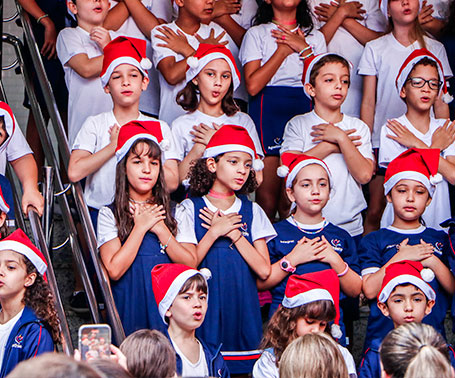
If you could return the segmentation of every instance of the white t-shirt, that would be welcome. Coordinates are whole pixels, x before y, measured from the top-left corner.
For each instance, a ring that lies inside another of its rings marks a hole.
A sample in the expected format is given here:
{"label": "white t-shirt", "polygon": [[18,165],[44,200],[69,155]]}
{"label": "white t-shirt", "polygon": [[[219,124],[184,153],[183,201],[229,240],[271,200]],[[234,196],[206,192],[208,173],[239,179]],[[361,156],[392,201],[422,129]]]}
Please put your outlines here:
{"label": "white t-shirt", "polygon": [[[352,66],[349,91],[347,96],[341,108],[343,113],[354,117],[359,117],[362,98],[363,80],[361,76],[357,74],[357,69],[364,47],[353,35],[341,25],[336,31],[327,47],[327,51],[341,55],[351,62]],[[382,13],[379,9],[378,0],[359,0],[366,12],[364,15],[364,20],[355,20],[362,25],[374,31],[381,32],[385,32],[386,21]],[[326,24],[318,20],[314,13],[314,8],[320,4],[330,4],[332,0],[309,0],[308,3],[313,13],[313,20],[315,27],[319,29]]]}
{"label": "white t-shirt", "polygon": [[6,166],[7,162],[10,162],[20,158],[28,154],[33,154],[20,128],[19,127],[16,119],[13,119],[16,125],[14,133],[3,143],[8,143],[5,148],[0,148],[0,174],[5,175],[6,171]]}
{"label": "white t-shirt", "polygon": [[[184,243],[197,244],[198,242],[196,237],[194,219],[194,204],[189,198],[180,203],[176,208],[175,218],[178,224],[178,230],[176,238],[178,242]],[[277,235],[270,221],[261,207],[257,203],[253,202],[253,218],[251,226],[251,237],[253,241],[264,238],[266,242],[272,239]],[[238,212],[240,211],[242,202],[237,196],[232,206],[221,213],[228,214]],[[218,210],[207,198],[206,196],[202,196],[203,199],[209,209],[214,212]]]}
{"label": "white t-shirt", "polygon": [[209,375],[208,366],[206,360],[204,351],[201,343],[197,339],[199,346],[199,360],[195,363],[190,362],[179,348],[175,342],[171,339],[172,344],[175,351],[178,354],[182,361],[182,377],[208,377]]}
{"label": "white t-shirt", "polygon": [[[441,230],[440,223],[451,217],[449,190],[447,181],[444,178],[443,181],[437,184],[430,204],[425,211],[422,217],[427,227]],[[389,138],[385,135],[395,135],[386,125],[381,128],[381,134],[379,154],[379,164],[383,167],[387,167],[389,162],[408,149],[408,148]],[[428,132],[423,134],[412,125],[404,114],[396,120],[403,125],[419,139],[423,141],[427,146],[431,145],[432,136],[437,129],[445,123],[446,119],[439,119],[431,118],[430,125]],[[393,223],[394,215],[392,204],[387,202],[381,221],[381,228],[387,227]],[[455,143],[453,143],[440,153],[442,157],[455,156]]]}
{"label": "white t-shirt", "polygon": [[248,30],[251,26],[252,21],[256,14],[258,7],[256,0],[243,0],[241,3],[241,8],[239,12],[231,15],[231,18],[244,29]]}
{"label": "white t-shirt", "polygon": [[[274,355],[268,350],[264,350],[260,357],[254,365],[252,374],[253,378],[279,378],[279,370],[276,364],[276,359]],[[357,375],[355,364],[353,357],[347,349],[340,345],[337,345],[344,358],[348,371],[350,378],[354,378],[358,376]]]}
{"label": "white t-shirt", "polygon": [[[151,33],[151,39],[153,51],[153,62],[156,68],[160,61],[167,57],[174,57],[177,62],[184,59],[183,55],[178,54],[168,48],[156,46],[164,42],[155,36],[160,34],[156,29],[163,26],[167,26],[175,32],[180,31],[185,35],[190,46],[194,49],[198,49],[199,43],[195,36],[197,34],[203,38],[207,38],[213,29],[216,37],[225,30],[213,22],[209,24],[201,24],[197,32],[193,35],[187,34],[177,26],[175,22],[164,25],[160,25],[153,29]],[[175,85],[170,85],[165,79],[163,75],[159,72],[159,81],[161,89],[160,98],[160,105],[159,118],[171,124],[174,119],[185,113],[184,109],[177,104],[176,100],[176,96],[179,91],[184,88],[186,84],[186,79]],[[228,41],[228,46],[234,57],[238,57],[238,48],[229,36],[226,34],[221,41]]]}
{"label": "white t-shirt", "polygon": [[118,237],[118,229],[116,220],[114,215],[111,209],[106,206],[100,208],[98,215],[97,228],[96,236],[97,234],[97,247],[100,248],[104,244],[111,240],[112,240]]}
{"label": "white t-shirt", "polygon": [[[261,60],[261,67],[270,59],[277,49],[277,44],[275,40],[271,35],[271,31],[279,28],[274,23],[267,23],[251,27],[245,34],[241,47],[239,56],[243,66],[250,61]],[[300,60],[297,53],[293,53],[287,56],[277,71],[268,83],[267,86],[276,86],[303,87],[301,80],[304,65],[302,60]],[[320,31],[314,28],[306,38],[307,43],[313,48],[314,54],[326,53],[327,49],[324,36]]]}
{"label": "white t-shirt", "polygon": [[[109,128],[118,123],[112,110],[88,118],[82,126],[73,145],[72,150],[85,150],[93,154],[107,146],[110,142]],[[84,197],[87,205],[97,209],[109,204],[113,201],[115,192],[116,157],[114,156],[97,171],[87,177],[84,193]],[[174,139],[169,127],[165,122],[160,121],[163,137],[170,141],[170,150],[162,152],[164,160],[171,159],[177,159]],[[140,114],[137,120],[144,121],[158,121],[154,118]]]}
{"label": "white t-shirt", "polygon": [[[380,140],[380,132],[381,128],[386,122],[389,119],[398,117],[406,112],[406,104],[400,97],[396,88],[395,83],[399,70],[406,58],[415,50],[420,48],[419,43],[417,41],[407,47],[404,46],[396,40],[392,33],[390,33],[367,43],[359,63],[358,72],[360,75],[377,76],[376,102],[373,133],[372,134],[372,140],[373,148],[378,148]],[[439,42],[431,38],[425,37],[425,41],[428,50],[434,54],[441,62],[443,67],[444,74],[447,78],[452,76],[452,72],[449,65],[446,52],[444,46]]]}
{"label": "white t-shirt", "polygon": [[177,155],[179,160],[183,160],[192,148],[194,144],[193,137],[189,132],[193,130],[193,126],[203,123],[208,126],[213,128],[213,123],[221,126],[222,125],[229,124],[242,126],[247,130],[255,145],[258,155],[263,156],[263,152],[254,123],[248,114],[239,111],[239,112],[230,117],[225,114],[219,117],[210,116],[197,110],[179,117],[173,121],[171,128],[176,144]]}
{"label": "white t-shirt", "polygon": [[[332,190],[330,199],[322,212],[327,219],[334,224],[346,230],[352,236],[362,235],[363,229],[361,211],[366,208],[366,202],[364,198],[360,184],[356,182],[354,178],[349,171],[343,156],[341,153],[333,153],[323,159],[330,170],[334,183],[334,190]],[[304,152],[310,150],[318,144],[311,141],[313,138],[310,134],[314,125],[322,124],[327,122],[321,118],[313,111],[303,115],[299,115],[291,119],[287,124],[285,128],[282,145],[280,153],[292,150]],[[374,161],[370,138],[370,132],[368,126],[363,122],[357,118],[344,115],[343,120],[335,125],[343,130],[356,129],[355,135],[361,136],[360,140],[361,144],[358,148],[359,152],[366,158]]]}
{"label": "white t-shirt", "polygon": [[[69,92],[68,107],[68,135],[69,145],[72,145],[77,134],[87,117],[107,111],[113,108],[112,100],[110,95],[105,93],[99,77],[85,79],[81,76],[67,64],[70,59],[76,55],[81,54],[87,54],[89,59],[103,55],[103,51],[95,42],[90,39],[89,33],[80,27],[75,28],[66,28],[61,31],[57,38],[57,53],[65,73],[65,81]],[[114,31],[109,31],[112,40],[118,35]]]}
{"label": "white t-shirt", "polygon": [[8,339],[13,328],[22,315],[23,311],[23,308],[21,311],[7,322],[3,324],[0,324],[0,370],[2,367],[2,365],[5,352],[5,348],[8,341]]}

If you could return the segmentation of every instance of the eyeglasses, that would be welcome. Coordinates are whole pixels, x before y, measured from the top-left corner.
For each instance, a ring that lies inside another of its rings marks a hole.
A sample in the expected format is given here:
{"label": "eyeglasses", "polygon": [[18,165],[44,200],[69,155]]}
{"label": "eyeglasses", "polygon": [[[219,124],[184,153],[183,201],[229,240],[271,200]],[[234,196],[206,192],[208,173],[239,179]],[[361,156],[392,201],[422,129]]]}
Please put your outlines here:
{"label": "eyeglasses", "polygon": [[411,86],[415,88],[422,88],[427,82],[429,87],[429,88],[433,90],[437,90],[441,87],[442,83],[442,81],[434,79],[426,80],[422,78],[418,77],[412,77],[407,80],[411,82]]}

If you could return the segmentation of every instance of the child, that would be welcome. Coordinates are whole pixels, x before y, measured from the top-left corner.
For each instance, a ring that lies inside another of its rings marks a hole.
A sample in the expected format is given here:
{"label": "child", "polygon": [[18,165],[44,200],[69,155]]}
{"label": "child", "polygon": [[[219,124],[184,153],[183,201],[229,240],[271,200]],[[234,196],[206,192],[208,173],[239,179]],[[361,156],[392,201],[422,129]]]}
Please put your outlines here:
{"label": "child", "polygon": [[33,154],[20,129],[9,105],[4,102],[0,101],[0,174],[5,176],[7,163],[10,163],[22,186],[23,193],[21,203],[23,213],[26,214],[28,206],[33,206],[41,217],[44,205],[44,201],[38,189],[38,170],[34,159]]}
{"label": "child", "polygon": [[370,180],[373,170],[373,158],[370,140],[370,133],[366,124],[356,118],[348,116],[342,113],[340,108],[346,97],[350,80],[349,63],[341,56],[334,54],[322,54],[306,60],[302,80],[304,84],[305,93],[314,100],[314,110],[306,114],[297,116],[290,120],[286,126],[281,149],[281,153],[288,152],[305,153],[324,160],[332,174],[335,190],[323,211],[323,215],[331,222],[347,231],[359,243],[363,230],[361,211],[367,206],[361,188],[361,184],[365,184]]}
{"label": "child", "polygon": [[177,117],[184,114],[183,109],[176,102],[177,93],[186,86],[185,75],[188,58],[194,55],[200,43],[219,44],[227,44],[233,55],[237,55],[238,49],[234,42],[227,36],[225,31],[218,25],[211,22],[214,4],[212,0],[205,1],[189,0],[176,0],[175,4],[179,7],[178,17],[174,22],[156,27],[152,30],[151,37],[153,52],[153,62],[160,73],[159,77],[160,87],[160,105],[159,118],[170,124]]}
{"label": "child", "polygon": [[43,255],[31,242],[22,230],[18,229],[0,242],[0,269],[1,273],[0,300],[1,309],[0,314],[0,360],[1,364],[0,377],[5,377],[20,362],[46,352],[54,351],[54,343],[60,342],[59,324],[52,295],[48,286],[45,274],[47,268],[47,264]]}
{"label": "child", "polygon": [[[453,76],[449,65],[444,47],[441,43],[424,35],[418,21],[419,0],[400,1],[380,0],[380,8],[385,17],[389,20],[390,32],[381,37],[367,43],[358,66],[358,73],[363,76],[363,94],[361,108],[361,118],[370,128],[372,135],[372,145],[375,150],[376,158],[380,144],[380,131],[382,126],[387,123],[388,119],[398,117],[406,112],[405,104],[400,98],[394,87],[395,81],[402,63],[409,55],[413,51],[420,48],[425,48],[432,52],[442,63],[444,73],[448,77]],[[369,186],[370,192],[370,200],[365,225],[365,234],[378,229],[381,217],[385,204],[382,190],[384,171],[378,170]],[[435,102],[434,109],[436,118],[449,118],[448,106],[439,99]]]}
{"label": "child", "polygon": [[[98,211],[103,206],[109,205],[114,200],[115,186],[113,179],[116,165],[115,156],[119,127],[133,120],[159,122],[155,119],[144,115],[139,111],[139,101],[141,94],[146,88],[149,82],[146,69],[151,63],[145,56],[146,43],[142,40],[124,37],[117,37],[104,48],[103,68],[101,74],[101,81],[105,91],[112,99],[114,104],[113,109],[88,118],[84,123],[76,138],[68,167],[68,175],[71,181],[78,181],[87,177],[84,193],[85,200],[89,207],[95,229]],[[164,154],[164,169],[167,187],[171,191],[175,189],[178,183],[178,169],[175,157],[173,137],[168,125],[160,121],[161,131],[170,144]]]}
{"label": "child", "polygon": [[202,339],[211,344],[223,343],[223,355],[232,374],[244,374],[249,373],[258,354],[257,348],[262,334],[260,311],[256,283],[256,277],[264,281],[270,273],[270,264],[266,242],[277,235],[264,212],[256,203],[252,203],[244,196],[236,195],[253,192],[256,186],[255,175],[251,168],[260,169],[261,165],[252,140],[245,128],[234,125],[223,125],[212,137],[206,147],[203,157],[194,164],[190,172],[190,191],[195,197],[184,200],[176,210],[176,216],[179,226],[177,240],[187,247],[196,251],[199,266],[209,268],[214,274],[209,286],[211,298],[206,319],[199,332]]}
{"label": "child", "polygon": [[[379,164],[386,167],[389,162],[408,148],[437,148],[441,150],[438,172],[444,177],[436,186],[431,202],[422,217],[427,227],[438,229],[441,222],[450,217],[450,201],[447,180],[451,183],[455,183],[455,128],[455,124],[443,119],[435,119],[431,114],[431,109],[437,98],[442,94],[443,98],[449,97],[446,86],[441,62],[431,53],[423,48],[412,52],[402,65],[396,80],[396,85],[401,97],[405,102],[407,107],[406,113],[397,119],[389,120],[387,124],[382,127],[379,154]],[[381,227],[386,227],[393,222],[393,210],[390,202],[386,207],[381,222]]]}
{"label": "child", "polygon": [[[363,281],[363,291],[366,297],[371,300],[375,298],[380,291],[386,268],[394,262],[405,260],[420,261],[424,267],[432,269],[437,277],[430,284],[438,298],[432,313],[425,318],[424,322],[433,326],[442,334],[444,334],[443,322],[448,308],[449,296],[454,290],[455,281],[448,267],[446,248],[448,244],[447,236],[445,232],[427,228],[420,221],[422,215],[430,201],[434,191],[434,187],[431,183],[431,179],[438,171],[439,149],[410,149],[397,157],[389,164],[386,173],[384,187],[388,202],[392,203],[394,210],[394,220],[391,226],[369,234],[362,239],[359,250]],[[382,339],[393,326],[393,322],[382,315],[375,302],[371,302],[365,345],[365,350],[374,339]]]}
{"label": "child", "polygon": [[259,155],[263,155],[258,136],[253,122],[247,114],[240,112],[233,98],[233,93],[240,83],[240,75],[231,52],[226,47],[219,45],[200,44],[194,56],[188,59],[186,63],[191,64],[186,73],[186,86],[177,95],[177,103],[189,113],[177,118],[172,124],[172,130],[176,143],[178,156],[181,161],[179,165],[179,174],[182,181],[186,178],[192,162],[202,157],[206,146],[211,137],[218,128],[224,124],[233,124],[240,125],[246,128],[254,142],[256,150]]}
{"label": "child", "polygon": [[[274,226],[278,236],[268,243],[268,247],[272,264],[272,271],[267,281],[259,283],[260,289],[271,289],[273,299],[269,315],[273,314],[281,303],[290,274],[303,274],[332,268],[336,271],[340,279],[342,298],[346,295],[353,297],[359,296],[361,288],[360,269],[357,256],[355,242],[347,232],[325,220],[321,213],[329,198],[331,189],[335,190],[329,169],[322,160],[302,154],[284,153],[281,158],[283,164],[279,169],[278,173],[282,175],[287,174],[285,182],[287,196],[295,208],[292,215]],[[339,324],[344,328],[342,319]],[[340,341],[344,344],[344,335]]]}
{"label": "child", "polygon": [[75,28],[66,28],[60,32],[57,38],[57,54],[65,72],[65,80],[69,92],[68,109],[68,135],[69,145],[72,146],[79,131],[86,118],[112,109],[112,101],[101,85],[98,77],[102,69],[103,55],[103,49],[115,34],[102,27],[109,8],[109,0],[98,0],[94,2],[90,0],[72,0],[67,2],[68,9],[76,18],[79,25]]}
{"label": "child", "polygon": [[229,372],[220,353],[221,345],[216,349],[195,336],[195,332],[204,321],[208,304],[208,286],[207,281],[212,273],[207,269],[196,270],[182,264],[161,264],[154,267],[152,271],[152,283],[156,301],[162,321],[168,326],[167,331],[171,342],[175,350],[177,361],[177,373],[183,377],[230,377]]}
{"label": "child", "polygon": [[279,201],[280,195],[281,181],[275,174],[276,170],[279,165],[279,151],[282,141],[284,127],[292,117],[310,110],[310,102],[304,95],[302,91],[302,85],[297,73],[303,71],[304,60],[315,54],[327,52],[324,37],[318,30],[314,29],[310,11],[306,0],[295,1],[284,6],[280,0],[270,0],[261,2],[255,18],[254,25],[245,35],[240,52],[240,58],[244,69],[246,86],[249,93],[252,97],[249,103],[249,113],[255,123],[265,155],[264,183],[258,188],[256,199],[263,208],[270,219],[275,219],[276,212],[280,209],[280,216],[283,217],[282,210]]}
{"label": "child", "polygon": [[[264,333],[264,338],[261,345],[264,351],[254,367],[253,377],[260,377],[279,378],[278,370],[283,352],[290,343],[299,336],[326,331],[329,323],[334,321],[331,327],[331,334],[338,339],[341,335],[341,330],[339,326],[340,315],[339,310],[339,279],[334,269],[327,269],[322,271],[300,275],[292,275],[287,282],[285,295],[280,306],[272,317]],[[348,367],[349,374],[356,376],[355,364],[352,356],[345,347],[338,345]]]}
{"label": "child", "polygon": [[[432,288],[428,283],[434,278],[434,273],[429,268],[424,268],[420,262],[416,261],[405,260],[390,264],[386,269],[384,278],[382,283],[381,290],[378,295],[378,306],[383,315],[391,319],[395,328],[411,322],[421,323],[424,317],[431,313],[433,307],[436,299],[436,294]],[[379,347],[382,341],[381,339],[375,339],[365,353],[359,368],[359,378],[381,378],[381,373],[379,351]]]}
{"label": "child", "polygon": [[131,121],[120,129],[116,154],[117,163],[116,174],[116,185],[114,202],[108,207],[101,208],[98,221],[98,242],[101,258],[111,280],[113,295],[126,335],[143,328],[164,330],[152,293],[150,270],[159,263],[179,262],[195,266],[196,260],[192,252],[185,250],[175,239],[176,223],[171,214],[169,195],[165,187],[160,146],[164,146],[166,142],[161,131],[161,124],[157,121]]}

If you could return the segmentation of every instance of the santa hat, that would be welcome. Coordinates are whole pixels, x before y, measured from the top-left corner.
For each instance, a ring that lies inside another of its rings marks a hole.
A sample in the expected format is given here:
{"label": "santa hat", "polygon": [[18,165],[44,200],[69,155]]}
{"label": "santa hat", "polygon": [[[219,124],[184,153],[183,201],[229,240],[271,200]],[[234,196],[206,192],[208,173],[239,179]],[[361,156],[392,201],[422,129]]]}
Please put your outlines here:
{"label": "santa hat", "polygon": [[277,171],[277,175],[282,178],[286,177],[286,187],[288,188],[292,187],[292,183],[300,170],[308,165],[312,164],[316,164],[320,166],[327,172],[329,180],[330,187],[332,188],[333,180],[329,169],[325,162],[315,157],[303,154],[285,152],[281,155],[281,159],[282,165],[278,167]]}
{"label": "santa hat", "polygon": [[232,79],[234,90],[237,89],[240,84],[241,77],[240,72],[237,67],[233,55],[229,49],[222,45],[216,45],[201,43],[198,48],[194,56],[188,58],[187,62],[186,81],[188,82],[195,78],[208,63],[216,59],[224,59],[229,65],[232,75]]}
{"label": "santa hat", "polygon": [[339,325],[340,317],[339,304],[340,286],[339,279],[336,273],[333,269],[326,270],[300,275],[291,275],[287,283],[285,291],[285,295],[282,301],[282,306],[286,308],[293,308],[317,301],[322,300],[328,300],[332,302],[336,310],[336,316],[330,332],[334,338],[338,339],[343,335]]}
{"label": "santa hat", "polygon": [[429,300],[436,300],[436,293],[429,284],[435,277],[434,272],[428,268],[424,268],[420,262],[405,260],[401,261],[390,264],[386,269],[381,289],[378,295],[378,301],[384,303],[386,302],[394,289],[397,285],[412,284],[421,290]]}
{"label": "santa hat", "polygon": [[5,238],[0,241],[0,251],[5,250],[11,250],[18,253],[23,255],[34,265],[36,269],[43,277],[47,269],[47,264],[46,260],[44,256],[39,249],[34,246],[30,240],[26,235],[22,229],[18,229]]}
{"label": "santa hat", "polygon": [[[385,16],[386,20],[390,19],[389,18],[388,11],[388,6],[389,0],[379,0],[379,7],[383,15]],[[422,0],[419,0],[419,9],[421,8],[422,4]]]}
{"label": "santa hat", "polygon": [[122,36],[119,36],[107,44],[104,49],[104,53],[102,69],[100,76],[103,87],[107,85],[110,77],[115,68],[122,64],[128,64],[133,66],[140,70],[144,76],[148,77],[146,70],[152,67],[151,61],[146,56],[146,40]]}
{"label": "santa hat", "polygon": [[386,171],[384,184],[385,194],[387,195],[391,190],[400,180],[407,179],[418,181],[426,187],[431,197],[434,192],[436,184],[442,181],[442,177],[438,172],[439,161],[440,153],[440,149],[425,149],[411,148],[401,154],[389,163]]}
{"label": "santa hat", "polygon": [[307,97],[311,99],[311,97],[307,91],[305,87],[306,84],[310,83],[310,77],[313,69],[316,63],[317,63],[323,58],[329,55],[337,56],[341,58],[346,60],[348,62],[350,70],[352,69],[352,64],[346,58],[339,54],[331,53],[324,53],[316,55],[315,55],[304,60],[304,67],[302,76],[302,80],[304,92]]}
{"label": "santa hat", "polygon": [[15,130],[16,125],[15,122],[15,118],[13,114],[12,110],[8,104],[4,102],[0,101],[0,116],[3,116],[4,120],[4,127],[8,135],[7,139],[0,145],[0,153],[5,150]]}
{"label": "santa hat", "polygon": [[3,193],[1,187],[0,188],[0,211],[5,212],[3,213],[8,213],[10,209],[3,195]]}
{"label": "santa hat", "polygon": [[442,98],[443,102],[449,103],[454,99],[448,92],[447,85],[444,74],[442,64],[438,58],[429,51],[423,48],[422,49],[414,50],[406,59],[403,63],[398,73],[396,80],[396,87],[399,93],[405,84],[407,78],[412,70],[416,64],[424,58],[428,58],[436,63],[439,76],[439,78],[443,83],[439,90],[439,94],[443,93]]}
{"label": "santa hat", "polygon": [[168,139],[163,138],[160,121],[139,121],[131,121],[124,125],[120,128],[116,150],[117,163],[121,161],[126,155],[136,140],[141,139],[147,139],[151,140],[160,146],[161,150],[165,151],[169,149],[170,143]]}
{"label": "santa hat", "polygon": [[205,158],[214,157],[224,153],[238,151],[242,151],[247,153],[253,158],[253,168],[256,172],[262,170],[264,166],[263,162],[257,154],[254,143],[245,127],[234,125],[224,125],[214,133],[207,145],[203,157]]}
{"label": "santa hat", "polygon": [[153,291],[160,315],[163,321],[165,322],[166,313],[170,307],[187,280],[192,277],[198,274],[202,276],[206,281],[211,278],[211,273],[209,269],[205,268],[198,270],[194,269],[182,264],[170,263],[168,264],[158,264],[151,271]]}

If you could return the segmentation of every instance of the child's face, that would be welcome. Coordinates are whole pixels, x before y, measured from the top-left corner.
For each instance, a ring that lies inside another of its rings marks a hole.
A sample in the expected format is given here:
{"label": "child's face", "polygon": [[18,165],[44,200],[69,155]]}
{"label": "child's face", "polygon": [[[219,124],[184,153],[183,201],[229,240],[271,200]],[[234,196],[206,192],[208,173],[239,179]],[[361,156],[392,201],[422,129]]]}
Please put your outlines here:
{"label": "child's face", "polygon": [[291,202],[295,202],[299,211],[309,215],[316,215],[320,213],[329,199],[329,192],[330,192],[328,175],[324,168],[316,164],[310,164],[299,171],[295,179],[295,182],[292,188],[286,188],[287,195]]}
{"label": "child's face", "polygon": [[236,151],[234,152],[228,152],[221,156],[217,162],[212,158],[207,158],[207,164],[209,171],[216,174],[216,180],[214,186],[216,185],[219,187],[213,189],[222,191],[223,187],[233,191],[237,191],[241,189],[248,179],[252,166],[252,158],[248,153],[240,151]]}
{"label": "child's face", "polygon": [[196,284],[193,284],[189,290],[181,294],[177,295],[171,306],[166,313],[169,320],[170,327],[176,327],[188,331],[193,331],[201,326],[204,320],[208,304],[207,299],[207,295],[203,292],[196,289]]}
{"label": "child's face", "polygon": [[24,295],[26,287],[31,286],[34,282],[36,278],[36,273],[27,274],[26,267],[22,255],[16,252],[9,250],[0,251],[0,299],[5,300],[13,298],[19,295]]}
{"label": "child's face", "polygon": [[328,323],[325,321],[310,318],[306,318],[304,317],[297,320],[296,329],[297,336],[303,336],[307,334],[316,333],[320,333],[324,332],[326,328]]}
{"label": "child's face", "polygon": [[222,59],[215,59],[207,64],[192,82],[197,85],[201,94],[201,104],[212,106],[220,104],[226,94],[227,93],[232,82],[232,75],[230,67],[226,60]]}
{"label": "child's face", "polygon": [[392,19],[395,25],[407,25],[411,23],[414,23],[418,15],[419,9],[419,0],[389,0],[388,7],[388,14]]}
{"label": "child's face", "polygon": [[424,185],[418,181],[406,179],[402,179],[392,189],[386,197],[388,202],[392,202],[395,217],[405,221],[415,221],[421,216],[431,201],[428,191]]}
{"label": "child's face", "polygon": [[305,86],[308,93],[313,97],[316,106],[326,108],[332,110],[336,110],[340,108],[344,101],[347,95],[350,81],[350,76],[349,69],[344,65],[338,62],[331,62],[323,65],[320,69],[315,79],[314,85],[307,83]]}
{"label": "child's face", "polygon": [[175,2],[179,8],[179,19],[183,13],[184,14],[191,16],[196,19],[203,23],[207,24],[212,21],[212,17],[214,5],[214,0],[175,0]]}
{"label": "child's face", "polygon": [[76,0],[77,5],[72,1],[67,2],[69,10],[77,17],[78,23],[82,21],[83,23],[91,25],[102,25],[106,17],[109,10],[109,0]]}
{"label": "child's face", "polygon": [[432,308],[435,304],[434,300],[428,300],[423,292],[418,288],[411,284],[406,285],[398,285],[392,292],[386,303],[378,302],[378,306],[385,317],[390,317],[394,323],[394,326],[397,327],[406,323],[415,322],[419,323],[422,322],[423,318],[430,313]]}
{"label": "child's face", "polygon": [[147,77],[143,76],[141,72],[134,66],[127,64],[121,64],[115,68],[110,77],[108,83],[104,89],[106,93],[110,93],[115,106],[125,107],[129,107],[138,103],[142,92],[147,88],[149,80]]}
{"label": "child's face", "polygon": [[0,146],[7,140],[8,136],[8,134],[6,130],[5,124],[3,120],[0,120]]}
{"label": "child's face", "polygon": [[141,200],[144,196],[148,198],[158,179],[160,171],[160,160],[148,156],[149,149],[147,144],[141,142],[136,148],[138,155],[131,153],[128,155],[126,163],[126,173],[129,184],[129,193],[130,197],[137,200]]}
{"label": "child's face", "polygon": [[426,112],[430,110],[438,97],[439,87],[434,89],[430,88],[428,81],[420,88],[415,87],[415,85],[421,85],[423,80],[431,80],[435,83],[439,83],[439,77],[437,69],[434,66],[419,64],[411,72],[410,77],[403,87],[400,92],[400,97],[404,99],[408,107],[420,112]]}

